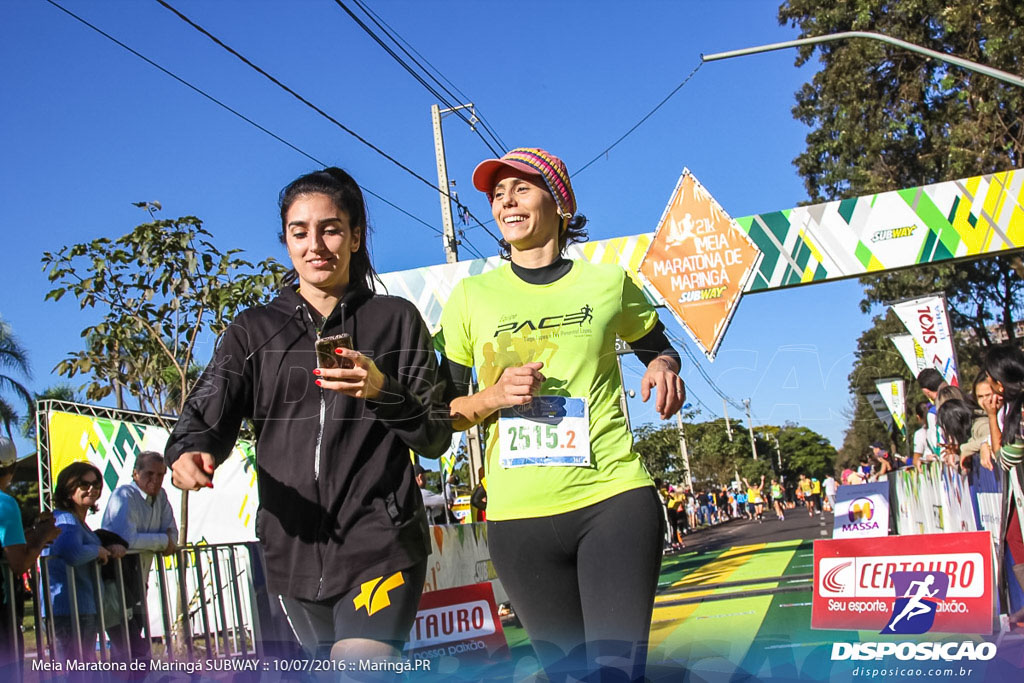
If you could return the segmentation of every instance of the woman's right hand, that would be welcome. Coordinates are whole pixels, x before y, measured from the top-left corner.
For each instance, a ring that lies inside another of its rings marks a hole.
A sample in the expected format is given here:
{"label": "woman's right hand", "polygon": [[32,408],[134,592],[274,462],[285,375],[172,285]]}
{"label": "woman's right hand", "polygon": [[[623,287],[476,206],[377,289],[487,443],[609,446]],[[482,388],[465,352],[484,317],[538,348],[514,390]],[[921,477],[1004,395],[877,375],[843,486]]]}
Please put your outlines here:
{"label": "woman's right hand", "polygon": [[101,546],[98,550],[97,560],[101,565],[106,564],[110,557],[110,551],[106,548]]}
{"label": "woman's right hand", "polygon": [[537,395],[545,378],[539,371],[545,365],[541,362],[531,362],[520,366],[506,368],[497,382],[488,390],[491,394],[490,398],[495,410],[527,404]]}
{"label": "woman's right hand", "polygon": [[207,452],[186,452],[181,454],[171,467],[172,475],[172,484],[182,490],[197,491],[204,487],[213,488],[212,478],[216,464],[213,456]]}

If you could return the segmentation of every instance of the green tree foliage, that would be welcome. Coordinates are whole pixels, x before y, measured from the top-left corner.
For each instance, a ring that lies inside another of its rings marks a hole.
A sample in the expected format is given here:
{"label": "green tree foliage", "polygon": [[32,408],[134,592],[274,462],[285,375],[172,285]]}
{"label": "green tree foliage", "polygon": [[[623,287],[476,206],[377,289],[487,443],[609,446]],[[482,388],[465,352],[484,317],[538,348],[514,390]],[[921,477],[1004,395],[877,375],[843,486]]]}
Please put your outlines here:
{"label": "green tree foliage", "polygon": [[[240,310],[265,302],[281,285],[286,268],[271,257],[255,265],[241,257],[239,248],[220,252],[198,218],[189,216],[166,220],[153,220],[114,240],[105,237],[45,253],[42,260],[50,281],[56,285],[45,298],[57,300],[69,293],[77,298],[82,308],[99,308],[104,318],[83,330],[85,349],[71,353],[55,370],[69,379],[81,374],[90,378],[84,387],[87,400],[100,401],[114,393],[119,409],[125,406],[124,392],[135,398],[140,409],[157,415],[179,413],[190,385],[198,375],[195,353],[198,340],[220,334]],[[160,205],[146,202],[137,204],[153,215]]]}
{"label": "green tree foliage", "polygon": [[822,479],[828,474],[835,472],[837,451],[826,438],[806,427],[788,424],[778,430],[777,438],[782,456],[784,472],[787,479],[795,479],[800,474],[804,474]]}
{"label": "green tree foliage", "polygon": [[[759,427],[755,436],[758,459],[753,459],[748,432],[741,422],[731,421],[732,437],[731,441],[724,419],[684,424],[691,470],[698,487],[731,483],[737,473],[753,482],[763,474],[768,482],[776,475],[777,452],[774,436],[778,438],[782,454],[783,472],[787,477],[803,472],[816,474],[834,471],[836,452],[827,439],[807,428],[794,425]],[[683,466],[680,454],[679,429],[673,425],[659,426],[647,423],[634,430],[634,448],[641,456],[650,474],[671,483],[682,483]]]}
{"label": "green tree foliage", "polygon": [[[1024,89],[884,43],[866,39],[851,39],[800,48],[797,64],[808,62],[817,52],[821,68],[796,94],[794,116],[810,127],[806,149],[794,161],[814,202],[881,192],[1019,168],[1024,160]],[[1009,0],[951,3],[941,0],[854,0],[832,4],[813,0],[789,0],[780,6],[779,21],[800,28],[801,38],[854,30],[872,31],[1017,74],[1024,73],[1024,3]],[[988,328],[996,322],[1010,339],[1015,339],[1014,322],[1024,317],[1024,266],[1018,253],[954,263],[946,263],[861,278],[866,290],[861,309],[867,313],[898,299],[938,292],[946,293],[953,328],[959,332],[957,349],[963,383],[968,385],[991,338]],[[852,427],[845,439],[841,463],[858,460],[870,441],[888,439],[861,393],[879,376],[908,376],[884,335],[903,331],[899,323],[880,315],[858,341],[857,363],[850,377]],[[920,396],[911,382],[908,411]]]}
{"label": "green tree foliage", "polygon": [[[27,410],[31,410],[32,401],[31,394],[20,381],[31,377],[27,352],[17,339],[8,323],[0,319],[0,419],[9,438],[13,439],[12,426],[18,424],[20,417],[15,403],[23,403]],[[9,394],[17,397],[13,403],[3,394]]]}
{"label": "green tree foliage", "polygon": [[[682,481],[684,468],[682,459],[679,429],[673,424],[658,425],[649,423],[634,429],[634,450],[640,453],[646,467],[651,476],[667,481]],[[692,419],[696,412],[690,412],[683,415],[684,420]]]}

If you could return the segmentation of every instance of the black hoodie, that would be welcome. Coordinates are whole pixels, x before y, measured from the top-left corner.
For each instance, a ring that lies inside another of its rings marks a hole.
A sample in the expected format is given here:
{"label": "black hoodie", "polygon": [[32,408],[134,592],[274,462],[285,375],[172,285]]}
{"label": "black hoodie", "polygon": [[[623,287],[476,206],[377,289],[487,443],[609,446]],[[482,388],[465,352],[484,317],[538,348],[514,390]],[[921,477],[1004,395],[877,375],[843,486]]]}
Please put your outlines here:
{"label": "black hoodie", "polygon": [[[270,591],[298,599],[319,600],[336,596],[367,580],[412,567],[431,553],[426,519],[410,460],[410,450],[435,459],[450,445],[451,427],[430,335],[416,308],[404,298],[375,295],[365,287],[351,287],[326,321],[291,288],[285,288],[271,304],[246,310],[227,328],[212,360],[193,389],[165,449],[169,467],[183,452],[206,451],[223,463],[234,446],[243,419],[252,418],[255,430],[260,507],[256,521],[256,534],[264,546]],[[351,333],[355,349],[372,358],[387,380],[378,400],[361,400],[315,386],[315,339],[344,332]]]}

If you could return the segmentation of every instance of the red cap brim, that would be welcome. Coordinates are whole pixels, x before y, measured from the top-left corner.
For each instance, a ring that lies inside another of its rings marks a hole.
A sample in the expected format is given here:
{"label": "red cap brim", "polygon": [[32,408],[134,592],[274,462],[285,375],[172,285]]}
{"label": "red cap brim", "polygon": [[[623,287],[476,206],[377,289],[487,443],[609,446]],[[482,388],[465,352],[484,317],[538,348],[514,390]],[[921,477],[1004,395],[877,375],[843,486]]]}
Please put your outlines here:
{"label": "red cap brim", "polygon": [[490,159],[482,162],[475,168],[472,177],[473,184],[476,189],[490,196],[494,188],[494,178],[503,167],[508,167],[532,176],[537,176],[543,179],[543,175],[535,168],[525,163],[513,160]]}

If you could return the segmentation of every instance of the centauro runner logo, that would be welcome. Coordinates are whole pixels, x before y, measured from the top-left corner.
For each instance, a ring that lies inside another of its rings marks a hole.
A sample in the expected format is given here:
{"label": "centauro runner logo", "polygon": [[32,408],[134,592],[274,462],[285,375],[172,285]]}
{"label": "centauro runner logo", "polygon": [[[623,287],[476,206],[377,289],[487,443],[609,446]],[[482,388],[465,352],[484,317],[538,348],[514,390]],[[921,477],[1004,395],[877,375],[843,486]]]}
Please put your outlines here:
{"label": "centauro runner logo", "polygon": [[593,308],[585,304],[578,312],[543,317],[536,321],[528,319],[522,321],[513,320],[499,324],[494,332],[493,338],[504,332],[517,334],[526,328],[531,331],[552,329],[574,325],[581,327],[586,323],[592,323],[593,318],[592,314]]}
{"label": "centauro runner logo", "polygon": [[388,594],[390,590],[404,585],[404,579],[401,572],[397,572],[386,579],[382,576],[363,583],[359,594],[353,600],[355,612],[364,607],[369,616],[387,607],[391,604]]}
{"label": "centauro runner logo", "polygon": [[897,228],[877,231],[871,237],[871,242],[877,242],[908,237],[912,236],[917,228],[916,224]]}
{"label": "centauro runner logo", "polygon": [[891,577],[897,598],[894,603],[892,617],[881,633],[886,634],[921,634],[927,632],[933,626],[939,603],[945,601],[949,587],[949,577],[946,573],[932,571],[928,572],[901,571],[892,573]]}

